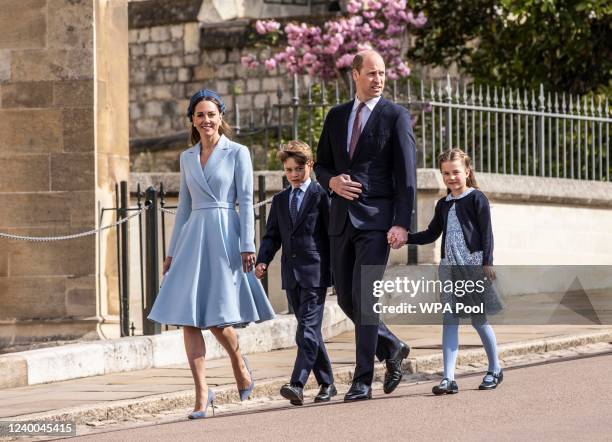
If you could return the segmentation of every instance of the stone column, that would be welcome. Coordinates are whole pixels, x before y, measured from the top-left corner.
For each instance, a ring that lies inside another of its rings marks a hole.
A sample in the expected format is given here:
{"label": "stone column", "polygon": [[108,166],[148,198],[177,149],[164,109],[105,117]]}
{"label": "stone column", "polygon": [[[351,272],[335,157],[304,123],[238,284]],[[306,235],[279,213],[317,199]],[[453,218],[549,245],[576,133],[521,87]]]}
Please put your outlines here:
{"label": "stone column", "polygon": [[[127,0],[3,0],[0,10],[0,231],[33,236],[54,236],[89,230],[99,225],[99,207],[113,207],[114,182],[128,177],[128,59]],[[0,346],[12,343],[51,339],[96,338],[98,326],[103,316],[117,312],[116,258],[112,234],[104,233],[98,242],[95,235],[62,242],[40,243],[0,240]],[[103,223],[111,222],[115,217],[106,214]]]}

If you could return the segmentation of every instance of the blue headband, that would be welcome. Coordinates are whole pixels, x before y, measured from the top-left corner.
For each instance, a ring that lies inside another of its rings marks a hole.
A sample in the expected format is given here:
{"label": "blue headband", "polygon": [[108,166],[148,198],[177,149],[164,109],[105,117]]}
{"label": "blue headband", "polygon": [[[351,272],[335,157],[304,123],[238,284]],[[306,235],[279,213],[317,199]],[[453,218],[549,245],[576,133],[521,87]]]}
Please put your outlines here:
{"label": "blue headband", "polygon": [[215,92],[211,90],[206,89],[202,89],[192,95],[189,105],[187,115],[191,122],[196,105],[205,98],[210,98],[214,99],[219,102],[220,109],[220,113],[224,115],[226,107],[224,103],[220,96]]}

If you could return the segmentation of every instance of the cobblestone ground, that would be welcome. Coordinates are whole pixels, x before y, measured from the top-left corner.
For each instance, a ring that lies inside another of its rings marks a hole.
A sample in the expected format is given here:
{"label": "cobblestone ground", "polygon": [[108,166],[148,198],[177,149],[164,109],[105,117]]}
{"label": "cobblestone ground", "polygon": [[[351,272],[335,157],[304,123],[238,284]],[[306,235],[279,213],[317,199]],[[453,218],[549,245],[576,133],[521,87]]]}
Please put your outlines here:
{"label": "cobblestone ground", "polygon": [[[78,436],[152,425],[183,421],[191,409],[178,409],[151,415],[138,415],[128,420],[118,421],[113,420],[92,422],[86,425],[78,425],[77,432]],[[551,363],[575,357],[585,357],[598,354],[612,352],[612,343],[597,343],[554,351],[507,357],[501,360],[501,364],[504,368],[525,366],[534,364]],[[241,404],[226,404],[216,407],[215,412],[219,414],[239,414],[284,407],[288,405],[287,401],[279,396],[270,396],[247,401]],[[434,371],[404,376],[402,383],[406,385],[422,383],[440,379],[442,373],[438,371]],[[457,378],[463,375],[477,373],[486,370],[486,364],[473,364],[457,366],[456,373]],[[317,390],[311,389],[305,392],[305,404],[311,403]],[[349,385],[338,385],[339,394],[335,399],[340,401],[342,396],[346,391]],[[382,391],[382,384],[378,382],[373,385],[374,391]]]}

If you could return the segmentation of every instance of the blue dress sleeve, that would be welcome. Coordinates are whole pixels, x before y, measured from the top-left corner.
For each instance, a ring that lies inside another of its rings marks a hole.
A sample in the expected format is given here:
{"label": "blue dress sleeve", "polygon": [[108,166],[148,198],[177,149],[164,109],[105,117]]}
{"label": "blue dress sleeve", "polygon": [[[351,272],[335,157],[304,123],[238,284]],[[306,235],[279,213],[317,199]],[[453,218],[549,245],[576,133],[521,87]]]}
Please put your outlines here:
{"label": "blue dress sleeve", "polygon": [[190,215],[192,210],[192,201],[188,186],[187,187],[183,161],[183,155],[180,156],[180,176],[179,199],[175,222],[171,239],[168,249],[168,256],[172,257],[174,254],[179,234]]}
{"label": "blue dress sleeve", "polygon": [[254,232],[253,190],[253,172],[251,160],[249,152],[246,147],[240,147],[237,152],[236,157],[236,164],[234,178],[239,206],[240,228],[240,253],[249,252],[255,253]]}

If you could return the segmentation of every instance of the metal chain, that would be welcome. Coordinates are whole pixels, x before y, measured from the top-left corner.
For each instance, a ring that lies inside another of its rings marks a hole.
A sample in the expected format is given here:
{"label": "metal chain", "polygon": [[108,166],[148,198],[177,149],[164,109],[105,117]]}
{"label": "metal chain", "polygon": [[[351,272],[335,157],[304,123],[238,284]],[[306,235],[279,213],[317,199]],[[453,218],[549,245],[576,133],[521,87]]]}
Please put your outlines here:
{"label": "metal chain", "polygon": [[[253,205],[253,209],[256,209],[263,205],[267,204],[272,202],[273,198],[270,198]],[[176,211],[171,210],[163,208],[159,208],[160,211],[163,212],[171,214],[176,215]]]}
{"label": "metal chain", "polygon": [[139,215],[149,207],[143,207],[135,213],[112,224],[88,231],[70,235],[50,237],[35,237],[15,235],[0,232],[0,238],[4,238],[18,240],[38,242],[48,242],[73,239],[95,234],[114,227],[122,224]]}

